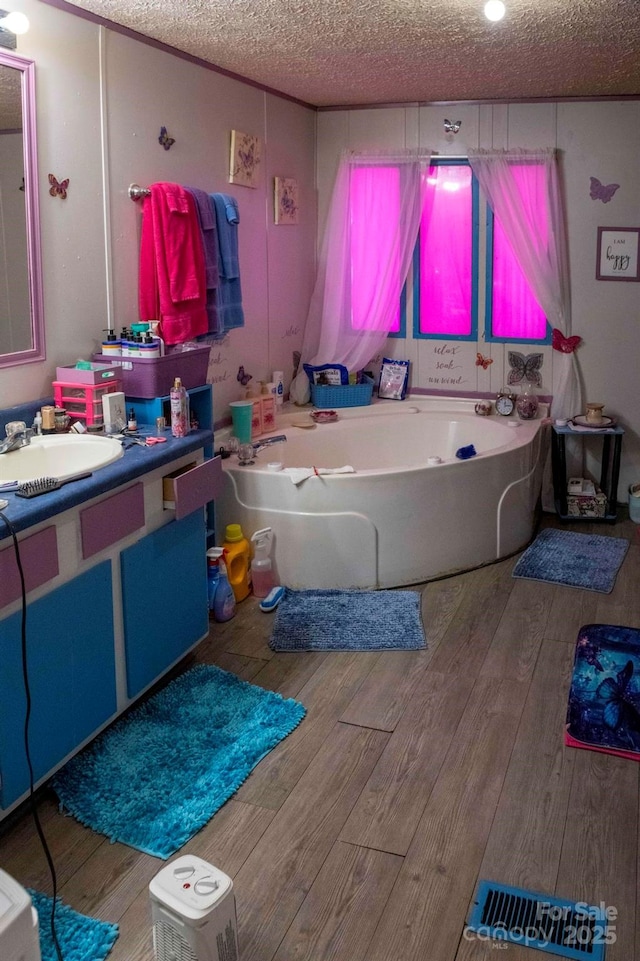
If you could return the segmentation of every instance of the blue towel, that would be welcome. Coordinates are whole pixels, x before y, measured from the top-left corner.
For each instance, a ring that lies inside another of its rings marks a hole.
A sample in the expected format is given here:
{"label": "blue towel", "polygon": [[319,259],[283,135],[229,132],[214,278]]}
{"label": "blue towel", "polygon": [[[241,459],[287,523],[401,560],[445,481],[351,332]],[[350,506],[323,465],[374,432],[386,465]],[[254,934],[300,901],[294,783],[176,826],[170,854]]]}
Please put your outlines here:
{"label": "blue towel", "polygon": [[244,326],[238,251],[238,232],[239,214],[237,202],[234,198],[227,195],[217,193],[210,195],[210,202],[216,218],[218,247],[218,262],[219,284],[217,288],[217,310],[224,331]]}
{"label": "blue towel", "polygon": [[208,194],[199,188],[191,187],[184,188],[194,197],[203,244],[205,263],[206,293],[206,310],[208,322],[207,333],[199,336],[197,340],[208,340],[221,338],[224,334],[222,321],[218,314],[217,305],[217,288],[219,284],[217,231],[215,215],[210,203]]}

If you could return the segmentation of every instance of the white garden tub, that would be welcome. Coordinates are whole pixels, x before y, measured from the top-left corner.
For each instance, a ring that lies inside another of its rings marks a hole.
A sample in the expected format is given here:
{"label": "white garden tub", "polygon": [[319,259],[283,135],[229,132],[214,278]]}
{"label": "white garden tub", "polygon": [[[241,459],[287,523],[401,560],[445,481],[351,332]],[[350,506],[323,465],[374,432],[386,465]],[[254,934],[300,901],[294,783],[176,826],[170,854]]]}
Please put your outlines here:
{"label": "white garden tub", "polygon": [[[371,406],[338,410],[339,420],[305,431],[292,425],[306,413],[296,408],[278,417],[276,433],[286,435],[287,442],[259,451],[252,466],[239,466],[237,455],[223,461],[224,489],[216,504],[216,525],[221,543],[226,523],[240,523],[246,535],[268,526],[274,531],[273,557],[279,582],[293,588],[387,588],[413,584],[499,559],[525,546],[533,534],[542,470],[541,454],[542,420],[522,421],[474,414],[474,400],[412,396],[403,401],[375,401]],[[287,468],[336,468],[351,465],[355,473],[312,476],[296,486],[286,471],[274,472],[266,466],[277,459]],[[473,444],[478,454],[467,461],[456,458],[455,450]],[[224,445],[229,432],[216,432],[216,446]]]}

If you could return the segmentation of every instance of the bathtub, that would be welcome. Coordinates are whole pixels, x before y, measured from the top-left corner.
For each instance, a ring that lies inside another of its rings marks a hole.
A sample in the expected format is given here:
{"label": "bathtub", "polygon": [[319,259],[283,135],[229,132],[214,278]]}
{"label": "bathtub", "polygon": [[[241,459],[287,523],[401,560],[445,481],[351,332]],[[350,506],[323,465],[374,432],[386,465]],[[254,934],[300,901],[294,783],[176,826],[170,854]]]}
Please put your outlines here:
{"label": "bathtub", "polygon": [[[221,543],[226,523],[240,523],[246,535],[268,526],[274,531],[273,557],[279,582],[293,588],[389,588],[418,583],[499,559],[527,545],[533,533],[542,472],[543,418],[531,421],[507,420],[496,414],[484,418],[475,414],[473,399],[411,396],[404,401],[378,401],[369,406],[338,410],[339,420],[303,431],[294,422],[309,415],[295,407],[279,416],[276,433],[286,435],[287,442],[265,448],[256,455],[252,466],[240,466],[236,455],[223,461],[223,492],[216,502],[216,527]],[[288,473],[271,469],[276,460],[288,468],[355,468],[353,473],[311,475],[296,486]],[[455,457],[456,450],[473,443],[478,455],[464,461]],[[228,441],[228,431],[216,432],[216,448]]]}

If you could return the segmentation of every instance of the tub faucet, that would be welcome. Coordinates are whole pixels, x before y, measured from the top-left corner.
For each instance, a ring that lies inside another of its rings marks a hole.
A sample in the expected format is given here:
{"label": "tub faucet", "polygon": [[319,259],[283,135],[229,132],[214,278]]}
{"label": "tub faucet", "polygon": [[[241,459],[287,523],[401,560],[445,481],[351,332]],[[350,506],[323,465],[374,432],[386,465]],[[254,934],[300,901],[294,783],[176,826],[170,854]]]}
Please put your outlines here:
{"label": "tub faucet", "polygon": [[276,435],[272,436],[253,444],[253,449],[256,454],[265,448],[279,442],[286,442],[287,438],[285,434],[281,435]]}
{"label": "tub faucet", "polygon": [[22,447],[29,445],[34,433],[33,428],[27,428],[25,422],[13,422],[6,425],[6,438],[0,445],[0,454],[4,454]]}

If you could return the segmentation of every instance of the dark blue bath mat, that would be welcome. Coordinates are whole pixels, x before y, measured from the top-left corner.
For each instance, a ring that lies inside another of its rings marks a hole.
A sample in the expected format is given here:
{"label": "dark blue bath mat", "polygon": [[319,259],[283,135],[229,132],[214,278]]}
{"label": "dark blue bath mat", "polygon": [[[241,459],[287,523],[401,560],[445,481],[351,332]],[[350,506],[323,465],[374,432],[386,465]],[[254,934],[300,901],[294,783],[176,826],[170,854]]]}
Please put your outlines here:
{"label": "dark blue bath mat", "polygon": [[418,649],[427,647],[421,619],[421,597],[418,592],[403,590],[364,591],[354,590],[293,590],[287,588],[277,611],[272,635],[269,644],[273,651],[346,651]]}
{"label": "dark blue bath mat", "polygon": [[260,760],[298,725],[306,713],[301,703],[251,684],[215,666],[198,665],[180,676],[105,731],[55,775],[53,785],[63,807],[82,823],[112,840],[119,841],[152,855],[166,859],[191,838],[237,790]]}
{"label": "dark blue bath mat", "polygon": [[568,706],[565,743],[570,746],[614,754],[640,761],[640,630],[628,627],[599,624],[589,624],[581,628],[578,634]]}
{"label": "dark blue bath mat", "polygon": [[513,571],[513,577],[525,578],[605,593],[611,592],[618,572],[629,547],[629,542],[624,538],[578,533],[564,530],[544,529],[519,559]]}

